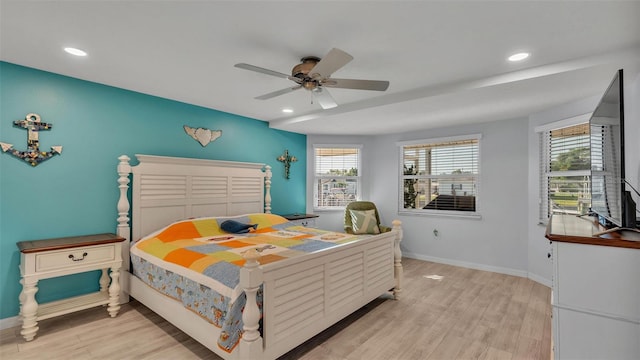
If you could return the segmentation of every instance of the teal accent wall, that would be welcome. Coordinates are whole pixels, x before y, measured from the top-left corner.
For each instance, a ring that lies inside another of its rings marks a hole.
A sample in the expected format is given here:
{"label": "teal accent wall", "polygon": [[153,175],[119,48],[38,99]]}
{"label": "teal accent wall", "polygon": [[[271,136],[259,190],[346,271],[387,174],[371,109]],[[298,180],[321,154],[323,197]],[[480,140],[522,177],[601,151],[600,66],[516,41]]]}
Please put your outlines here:
{"label": "teal accent wall", "polygon": [[[13,144],[16,149],[27,150],[27,130],[13,126],[13,121],[24,119],[28,113],[38,113],[43,122],[52,123],[53,129],[39,133],[40,149],[46,151],[57,144],[63,146],[62,153],[34,167],[6,153],[0,153],[0,319],[16,316],[19,312],[19,267],[20,254],[15,244],[19,241],[110,232],[116,232],[117,202],[119,194],[116,169],[118,156],[125,154],[134,159],[134,154],[142,154],[265,163],[272,166],[272,213],[304,212],[306,208],[306,135],[270,129],[266,122],[46,72],[0,61],[0,142]],[[98,272],[40,281],[36,298],[40,303],[97,290]],[[224,131],[222,136],[204,148],[184,132],[183,125]],[[291,178],[285,181],[283,165],[275,160],[286,149],[300,160],[291,166]]]}

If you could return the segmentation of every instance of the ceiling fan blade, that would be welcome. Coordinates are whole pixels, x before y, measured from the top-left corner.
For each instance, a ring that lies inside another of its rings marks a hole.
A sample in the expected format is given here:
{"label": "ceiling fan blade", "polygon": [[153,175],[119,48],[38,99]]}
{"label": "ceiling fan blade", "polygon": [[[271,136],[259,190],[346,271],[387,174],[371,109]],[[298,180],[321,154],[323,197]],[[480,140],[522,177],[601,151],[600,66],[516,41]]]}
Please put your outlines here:
{"label": "ceiling fan blade", "polygon": [[255,99],[264,100],[268,99],[285,94],[296,90],[301,88],[303,86],[299,85],[301,86],[290,87],[292,88],[287,88],[269,93],[256,97],[255,98]]}
{"label": "ceiling fan blade", "polygon": [[338,106],[337,104],[329,92],[321,88],[317,88],[311,91],[312,95],[315,101],[324,109],[330,109]]}
{"label": "ceiling fan blade", "polygon": [[322,82],[322,85],[327,87],[340,88],[350,89],[367,90],[384,91],[388,89],[389,85],[389,81],[368,80],[350,79],[341,79],[331,78]]}
{"label": "ceiling fan blade", "polygon": [[329,51],[325,57],[320,60],[309,72],[309,76],[314,79],[319,80],[326,79],[330,77],[333,73],[344,66],[352,60],[353,60],[353,57],[347,53],[337,48],[334,48]]}
{"label": "ceiling fan blade", "polygon": [[239,63],[234,65],[235,67],[243,69],[257,72],[265,74],[287,79],[291,78],[291,76],[290,75],[271,70],[252,65],[244,63]]}

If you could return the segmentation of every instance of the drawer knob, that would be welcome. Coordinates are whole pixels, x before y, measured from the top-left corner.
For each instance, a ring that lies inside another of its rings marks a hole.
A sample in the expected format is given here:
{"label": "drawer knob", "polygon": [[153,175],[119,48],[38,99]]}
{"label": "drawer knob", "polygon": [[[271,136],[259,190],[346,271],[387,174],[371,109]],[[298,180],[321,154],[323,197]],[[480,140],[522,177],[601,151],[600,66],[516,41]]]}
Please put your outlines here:
{"label": "drawer knob", "polygon": [[68,257],[74,261],[80,261],[84,260],[84,258],[88,255],[87,252],[85,252],[82,254],[82,258],[78,258],[76,259],[73,254],[70,254]]}

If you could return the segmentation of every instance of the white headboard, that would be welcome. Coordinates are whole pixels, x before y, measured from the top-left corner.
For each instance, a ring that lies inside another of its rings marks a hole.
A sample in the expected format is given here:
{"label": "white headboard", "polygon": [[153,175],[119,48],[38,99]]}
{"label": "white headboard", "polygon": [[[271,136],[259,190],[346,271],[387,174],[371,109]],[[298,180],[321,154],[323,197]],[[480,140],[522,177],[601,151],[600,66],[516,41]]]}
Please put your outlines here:
{"label": "white headboard", "polygon": [[[118,157],[120,161],[118,166],[120,197],[118,204],[118,235],[134,241],[173,222],[196,217],[215,216],[228,216],[262,212],[271,213],[271,198],[270,194],[271,176],[270,166],[264,164],[144,155],[135,155],[139,162],[137,166],[130,166],[128,155]],[[130,172],[133,173],[131,207],[127,197]],[[130,230],[128,213],[131,208],[132,222]]]}

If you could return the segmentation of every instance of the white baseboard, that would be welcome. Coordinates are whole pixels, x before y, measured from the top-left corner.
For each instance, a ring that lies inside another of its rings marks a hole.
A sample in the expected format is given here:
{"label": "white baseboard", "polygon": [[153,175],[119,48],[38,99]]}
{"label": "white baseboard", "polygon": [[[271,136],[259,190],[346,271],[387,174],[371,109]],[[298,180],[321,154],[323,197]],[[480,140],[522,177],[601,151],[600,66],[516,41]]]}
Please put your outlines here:
{"label": "white baseboard", "polygon": [[551,280],[544,278],[538,275],[532,273],[528,273],[528,278],[532,280],[533,281],[537,282],[550,288],[552,287],[552,283]]}
{"label": "white baseboard", "polygon": [[492,266],[488,265],[449,259],[427,256],[419,254],[407,252],[403,252],[403,256],[410,258],[444,264],[462,267],[479,270],[486,271],[527,278],[546,286],[551,287],[551,282],[548,280],[526,271],[508,268]]}
{"label": "white baseboard", "polygon": [[19,316],[15,316],[15,317],[0,319],[0,330],[3,330],[15,327],[20,326],[20,320]]}

